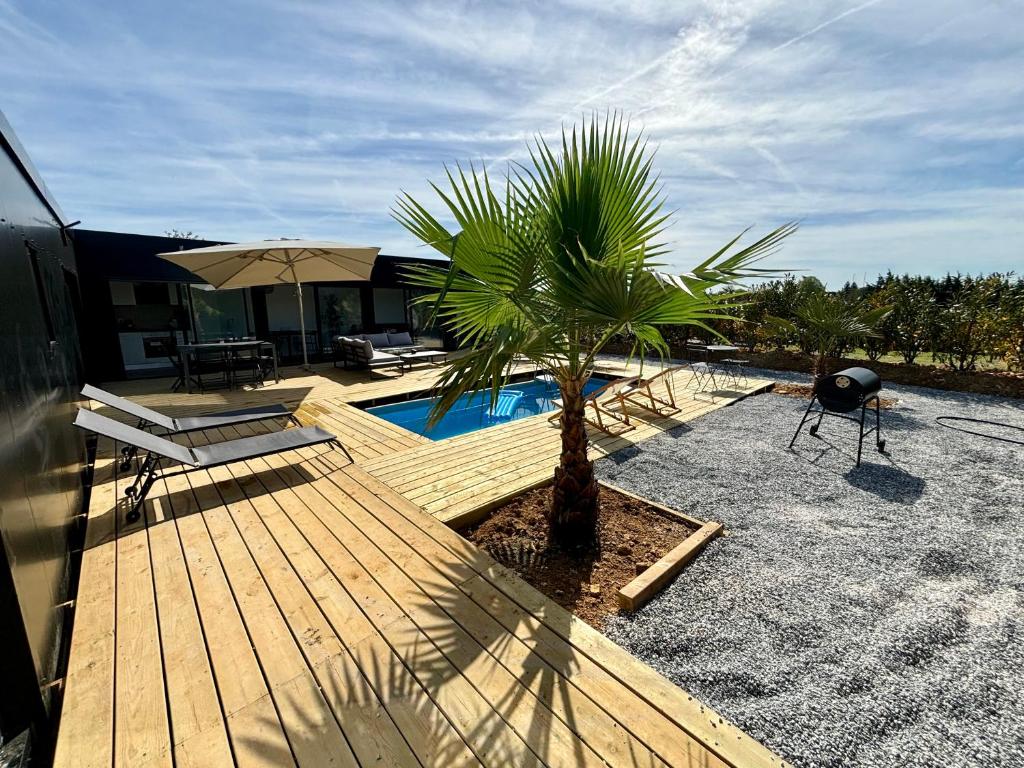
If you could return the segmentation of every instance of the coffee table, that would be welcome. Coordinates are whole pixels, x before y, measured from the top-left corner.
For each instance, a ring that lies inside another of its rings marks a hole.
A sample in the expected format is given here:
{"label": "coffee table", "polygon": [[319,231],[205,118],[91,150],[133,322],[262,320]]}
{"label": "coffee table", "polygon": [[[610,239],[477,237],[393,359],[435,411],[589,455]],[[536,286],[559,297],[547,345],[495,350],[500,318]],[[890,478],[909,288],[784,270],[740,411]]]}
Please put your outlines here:
{"label": "coffee table", "polygon": [[439,359],[443,362],[447,362],[447,352],[439,350],[422,350],[397,355],[399,356],[403,369],[411,369],[414,364],[421,362],[426,362],[434,364]]}

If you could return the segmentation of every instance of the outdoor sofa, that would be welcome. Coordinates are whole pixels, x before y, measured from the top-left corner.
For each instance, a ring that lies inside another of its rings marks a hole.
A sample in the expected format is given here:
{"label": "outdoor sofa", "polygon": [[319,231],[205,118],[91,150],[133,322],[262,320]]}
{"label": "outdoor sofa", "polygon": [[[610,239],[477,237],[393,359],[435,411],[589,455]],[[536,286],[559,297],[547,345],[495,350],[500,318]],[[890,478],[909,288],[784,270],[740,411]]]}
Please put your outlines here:
{"label": "outdoor sofa", "polygon": [[340,361],[343,367],[371,368],[397,367],[402,372],[402,361],[397,354],[425,350],[424,346],[414,344],[410,332],[362,334],[351,336],[337,336],[332,339],[335,368]]}

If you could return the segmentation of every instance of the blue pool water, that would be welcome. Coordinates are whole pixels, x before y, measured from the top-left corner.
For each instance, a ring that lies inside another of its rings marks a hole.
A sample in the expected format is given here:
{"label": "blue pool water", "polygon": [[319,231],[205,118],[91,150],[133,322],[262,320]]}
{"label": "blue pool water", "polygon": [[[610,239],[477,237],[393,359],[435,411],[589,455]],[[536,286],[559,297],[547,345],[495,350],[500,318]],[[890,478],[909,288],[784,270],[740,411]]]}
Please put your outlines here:
{"label": "blue pool water", "polygon": [[[428,430],[426,424],[429,412],[437,398],[427,398],[367,408],[367,412],[406,429],[434,440],[439,440],[530,416],[553,411],[555,407],[551,401],[559,397],[557,385],[540,379],[502,387],[504,391],[517,391],[525,394],[511,418],[494,421],[487,416],[490,402],[489,393],[480,391],[463,395],[436,426]],[[607,383],[607,379],[591,378],[586,385],[585,394]]]}

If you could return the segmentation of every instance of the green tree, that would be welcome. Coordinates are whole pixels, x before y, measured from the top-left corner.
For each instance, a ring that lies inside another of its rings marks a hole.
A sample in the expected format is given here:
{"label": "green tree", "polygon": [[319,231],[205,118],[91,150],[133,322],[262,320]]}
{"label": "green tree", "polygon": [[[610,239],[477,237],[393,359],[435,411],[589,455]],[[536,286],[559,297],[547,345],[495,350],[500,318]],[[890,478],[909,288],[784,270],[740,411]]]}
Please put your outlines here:
{"label": "green tree", "polygon": [[1007,287],[1007,281],[1003,275],[994,274],[985,278],[957,277],[957,285],[947,305],[938,313],[935,358],[957,371],[972,371],[976,369],[978,357],[996,350],[1001,330],[1000,317],[1000,300]]}
{"label": "green tree", "polygon": [[999,320],[998,341],[996,345],[996,351],[1002,355],[1010,370],[1024,370],[1024,279],[1019,279],[1012,286],[1008,286],[1000,302],[999,311]]}
{"label": "green tree", "polygon": [[927,348],[929,340],[933,336],[936,308],[936,301],[933,288],[929,280],[918,277],[905,276],[899,279],[894,279],[885,288],[878,292],[882,302],[892,306],[892,312],[884,321],[882,330],[891,342],[892,346],[902,357],[906,364],[913,364],[919,354]]}
{"label": "green tree", "polygon": [[693,325],[709,330],[707,323],[726,314],[725,308],[737,299],[741,279],[768,273],[753,266],[795,230],[795,224],[783,225],[746,248],[730,253],[739,236],[687,274],[657,272],[655,260],[666,252],[660,237],[668,219],[644,138],[633,138],[619,116],[612,116],[563,133],[560,147],[552,148],[541,138],[530,148],[531,165],[513,167],[496,186],[485,172],[449,171],[446,188],[434,185],[445,215],[455,220],[454,231],[408,194],[400,196],[393,214],[413,235],[451,259],[448,267],[418,266],[408,272],[412,283],[432,290],[425,298],[467,351],[444,371],[438,383],[439,400],[430,417],[436,421],[466,392],[487,386],[495,399],[513,361],[521,356],[555,377],[563,404],[560,420],[561,452],[554,479],[549,525],[552,538],[566,546],[593,541],[598,511],[598,488],[588,455],[583,392],[596,357],[610,340],[623,334],[631,341],[633,354],[669,353],[659,327],[670,324]]}
{"label": "green tree", "polygon": [[809,349],[813,356],[812,373],[816,380],[826,374],[825,357],[834,356],[847,345],[856,343],[879,333],[878,326],[891,309],[887,306],[873,307],[864,302],[850,303],[841,296],[819,291],[808,296],[794,311],[795,319],[771,318],[775,324],[797,335],[802,348]]}

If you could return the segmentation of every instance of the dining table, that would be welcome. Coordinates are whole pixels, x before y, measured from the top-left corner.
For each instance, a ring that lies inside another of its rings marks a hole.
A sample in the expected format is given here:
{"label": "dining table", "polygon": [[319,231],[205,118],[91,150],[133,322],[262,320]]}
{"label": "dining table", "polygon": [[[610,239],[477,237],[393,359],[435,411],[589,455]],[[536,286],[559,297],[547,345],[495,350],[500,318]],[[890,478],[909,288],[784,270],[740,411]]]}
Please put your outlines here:
{"label": "dining table", "polygon": [[266,340],[252,339],[244,340],[203,342],[179,344],[178,348],[183,369],[182,374],[187,392],[191,394],[193,381],[190,372],[190,360],[193,354],[208,351],[223,351],[230,357],[234,357],[240,352],[250,350],[258,350],[264,347],[269,347],[272,352],[274,375],[275,383],[280,381],[277,352],[274,344]]}

